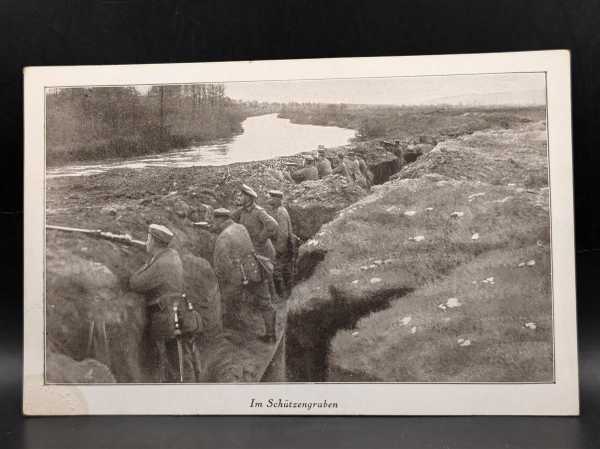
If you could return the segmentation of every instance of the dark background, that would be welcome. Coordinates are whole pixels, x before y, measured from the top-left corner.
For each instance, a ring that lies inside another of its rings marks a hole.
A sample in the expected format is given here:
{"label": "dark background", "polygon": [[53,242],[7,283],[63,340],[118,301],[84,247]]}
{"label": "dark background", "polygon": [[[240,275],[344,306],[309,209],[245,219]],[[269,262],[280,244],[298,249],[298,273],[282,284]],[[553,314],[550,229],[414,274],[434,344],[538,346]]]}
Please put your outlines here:
{"label": "dark background", "polygon": [[[0,0],[0,84],[2,168],[0,217],[3,227],[0,246],[2,282],[0,309],[0,447],[68,448],[173,447],[299,447],[322,448],[340,447],[513,448],[519,447],[572,448],[600,446],[600,340],[595,323],[600,315],[595,293],[600,285],[600,234],[598,230],[595,176],[599,164],[600,122],[600,86],[597,68],[600,63],[600,2],[596,0],[501,0],[322,1],[130,0]],[[552,49],[566,49],[572,52],[573,112],[578,300],[581,382],[581,418],[456,417],[452,418],[343,418],[139,417],[21,418],[20,414],[22,286],[22,67],[30,65],[62,65],[151,63],[463,53]]]}

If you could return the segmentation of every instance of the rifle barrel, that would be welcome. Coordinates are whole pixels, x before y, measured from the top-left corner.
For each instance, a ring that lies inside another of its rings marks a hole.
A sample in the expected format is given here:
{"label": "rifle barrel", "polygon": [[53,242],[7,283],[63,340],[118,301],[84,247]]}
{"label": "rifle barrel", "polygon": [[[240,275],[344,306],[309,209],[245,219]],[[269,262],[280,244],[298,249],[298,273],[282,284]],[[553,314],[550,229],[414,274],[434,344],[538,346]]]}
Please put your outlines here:
{"label": "rifle barrel", "polygon": [[99,229],[98,230],[78,228],[50,225],[46,225],[46,230],[53,230],[65,232],[80,233],[103,239],[127,245],[136,246],[141,248],[145,246],[145,242],[133,239],[128,235],[114,234],[110,232],[106,232]]}
{"label": "rifle barrel", "polygon": [[82,228],[77,228],[61,226],[50,225],[46,225],[46,229],[63,231],[66,232],[74,232],[90,234],[99,234],[103,231],[99,230],[86,229]]}

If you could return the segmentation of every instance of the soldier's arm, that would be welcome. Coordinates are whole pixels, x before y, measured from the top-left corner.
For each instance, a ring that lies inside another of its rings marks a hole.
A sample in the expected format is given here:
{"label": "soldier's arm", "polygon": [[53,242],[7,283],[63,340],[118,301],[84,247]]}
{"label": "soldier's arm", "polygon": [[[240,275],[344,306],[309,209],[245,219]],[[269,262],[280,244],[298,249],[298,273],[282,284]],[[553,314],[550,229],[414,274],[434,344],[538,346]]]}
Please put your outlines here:
{"label": "soldier's arm", "polygon": [[141,268],[132,275],[129,281],[130,289],[136,292],[141,293],[152,290],[161,284],[162,280],[160,265],[162,263],[159,259],[152,263]]}
{"label": "soldier's arm", "polygon": [[332,171],[332,174],[344,174],[344,168],[343,163],[339,163]]}
{"label": "soldier's arm", "polygon": [[263,229],[260,236],[260,241],[265,241],[270,238],[276,238],[279,230],[279,226],[277,221],[262,208],[259,212],[259,218],[263,225]]}
{"label": "soldier's arm", "polygon": [[240,207],[233,211],[232,211],[230,216],[233,221],[239,222],[243,209],[243,207]]}

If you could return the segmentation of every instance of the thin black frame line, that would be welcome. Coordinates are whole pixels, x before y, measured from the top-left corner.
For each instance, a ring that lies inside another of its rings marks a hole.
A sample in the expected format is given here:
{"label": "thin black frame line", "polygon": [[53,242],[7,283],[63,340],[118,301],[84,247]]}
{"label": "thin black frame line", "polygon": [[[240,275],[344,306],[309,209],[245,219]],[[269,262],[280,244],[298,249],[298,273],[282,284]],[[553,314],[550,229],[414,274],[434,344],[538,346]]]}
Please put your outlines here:
{"label": "thin black frame line", "polygon": [[545,84],[546,120],[546,155],[548,163],[547,168],[548,192],[549,225],[550,235],[550,275],[551,297],[551,308],[552,330],[553,383],[556,384],[556,345],[555,322],[554,274],[553,255],[553,240],[552,217],[552,196],[550,162],[550,146],[549,123],[548,91],[547,70],[544,73]]}
{"label": "thin black frame line", "polygon": [[180,385],[181,387],[190,386],[224,386],[231,387],[239,385],[385,385],[480,385],[553,385],[557,382],[510,382],[505,382],[405,382],[209,382],[199,383],[183,382],[185,383],[175,382],[137,383],[131,382],[99,383],[45,383],[46,386],[119,386],[127,387],[134,386],[157,386],[166,385],[175,386]]}
{"label": "thin black frame line", "polygon": [[[46,378],[46,277],[46,234],[44,229],[44,271],[43,275],[44,287],[43,300],[44,318],[44,368],[43,377],[45,386],[127,386],[146,385],[150,386],[169,385],[225,385],[229,386],[244,385],[321,385],[325,384],[340,385],[381,385],[385,384],[398,385],[556,385],[555,327],[554,306],[554,288],[551,289],[552,322],[553,372],[552,382],[247,382],[240,382],[182,383],[103,383],[96,384],[88,383],[47,383]],[[295,82],[322,80],[382,79],[397,78],[434,77],[484,75],[538,73],[544,73],[545,89],[545,98],[546,126],[547,166],[549,187],[549,207],[550,249],[550,270],[551,286],[553,286],[552,241],[552,218],[550,172],[550,146],[548,113],[549,115],[548,100],[547,71],[519,71],[515,72],[497,72],[461,74],[423,75],[390,76],[370,77],[336,78],[274,80],[261,80],[229,81],[221,83],[249,82],[247,83],[283,81]],[[47,179],[46,152],[46,90],[50,88],[67,88],[71,86],[49,86],[43,85],[44,95],[44,224],[46,224],[47,213],[46,202],[46,183]],[[136,84],[72,86],[73,88],[134,86],[143,85],[180,85],[209,83],[218,81],[205,81],[193,83]],[[517,107],[539,107],[539,105],[520,106],[516,105],[507,105],[506,108]],[[436,106],[434,105],[416,105],[420,106]]]}
{"label": "thin black frame line", "polygon": [[373,79],[414,78],[429,77],[440,77],[463,76],[517,74],[536,74],[547,73],[547,71],[540,70],[538,71],[491,72],[455,73],[446,74],[400,75],[378,76],[333,77],[327,78],[300,78],[255,80],[209,81],[176,82],[170,83],[145,83],[123,84],[99,84],[77,85],[62,85],[44,86],[44,88],[75,88],[98,87],[118,87],[141,86],[158,86],[181,85],[188,85],[210,83],[230,84],[237,83],[260,83],[285,82],[322,81]]}

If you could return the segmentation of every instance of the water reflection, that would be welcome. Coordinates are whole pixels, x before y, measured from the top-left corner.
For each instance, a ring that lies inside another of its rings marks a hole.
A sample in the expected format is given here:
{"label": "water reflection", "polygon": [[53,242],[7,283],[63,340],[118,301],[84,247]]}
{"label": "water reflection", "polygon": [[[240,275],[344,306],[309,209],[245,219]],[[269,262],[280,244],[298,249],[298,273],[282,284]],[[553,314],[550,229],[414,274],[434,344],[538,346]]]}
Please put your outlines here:
{"label": "water reflection", "polygon": [[148,167],[173,167],[173,168],[211,165],[216,166],[225,165],[237,162],[245,162],[295,154],[303,151],[314,150],[320,144],[329,147],[347,144],[351,138],[355,136],[355,131],[336,127],[293,124],[287,119],[278,118],[276,113],[247,118],[242,124],[244,132],[228,141],[219,141],[209,145],[193,146],[183,150],[97,164],[80,164],[47,169],[47,178],[99,174],[115,168],[141,169]]}

